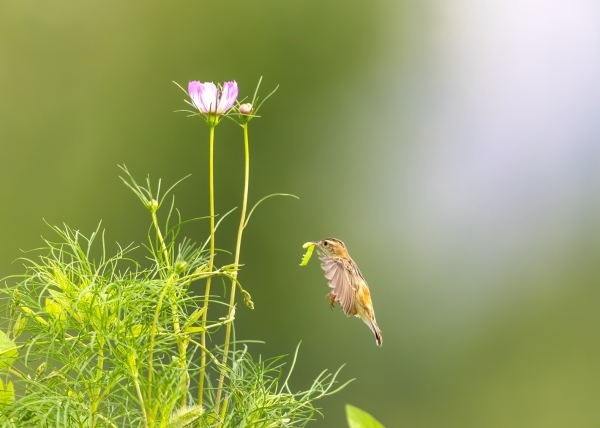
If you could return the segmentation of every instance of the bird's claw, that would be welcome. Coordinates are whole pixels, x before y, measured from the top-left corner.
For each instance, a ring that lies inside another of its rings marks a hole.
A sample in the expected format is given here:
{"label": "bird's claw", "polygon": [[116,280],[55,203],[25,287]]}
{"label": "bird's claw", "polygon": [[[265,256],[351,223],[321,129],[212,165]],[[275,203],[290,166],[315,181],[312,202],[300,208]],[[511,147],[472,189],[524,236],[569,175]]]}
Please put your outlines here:
{"label": "bird's claw", "polygon": [[336,297],[333,293],[333,292],[326,295],[331,298],[329,303],[330,305],[330,309],[333,310],[335,302],[335,297]]}

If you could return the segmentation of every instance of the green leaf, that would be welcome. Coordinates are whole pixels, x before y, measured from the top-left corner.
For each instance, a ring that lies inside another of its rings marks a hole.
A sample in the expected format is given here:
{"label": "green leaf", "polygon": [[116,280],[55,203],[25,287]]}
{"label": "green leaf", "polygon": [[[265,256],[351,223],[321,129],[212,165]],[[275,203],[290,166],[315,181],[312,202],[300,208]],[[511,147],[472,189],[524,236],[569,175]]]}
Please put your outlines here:
{"label": "green leaf", "polygon": [[186,332],[184,333],[196,333],[200,332],[205,331],[205,328],[199,326],[195,327],[193,327],[189,326],[191,327],[186,327],[184,331]]}
{"label": "green leaf", "polygon": [[45,302],[46,310],[50,317],[58,321],[59,325],[63,327],[66,320],[66,315],[64,310],[60,304],[53,300],[46,298]]}
{"label": "green leaf", "polygon": [[0,369],[9,368],[17,357],[18,353],[15,343],[9,339],[7,335],[2,331],[0,329]]}
{"label": "green leaf", "polygon": [[70,281],[68,277],[59,269],[55,267],[53,271],[56,284],[63,292],[68,292],[73,290],[73,285]]}
{"label": "green leaf", "polygon": [[[19,307],[26,313],[31,315],[35,315],[35,312],[31,309],[27,307],[23,306]],[[48,324],[43,318],[39,316],[35,316],[35,319],[39,322],[45,325],[49,325]]]}
{"label": "green leaf", "polygon": [[35,315],[35,312],[31,309],[27,307],[23,306],[21,306],[21,308],[24,312],[28,314]]}
{"label": "green leaf", "polygon": [[346,406],[346,411],[347,421],[350,428],[384,428],[384,426],[380,423],[368,413],[358,408],[348,404]]}
{"label": "green leaf", "polygon": [[194,322],[198,321],[200,317],[201,317],[205,310],[205,309],[203,306],[202,308],[198,308],[191,314],[189,318]]}
{"label": "green leaf", "polygon": [[173,413],[168,423],[167,424],[167,428],[182,428],[196,421],[201,417],[204,412],[203,408],[199,406],[194,406],[190,407],[184,407]]}
{"label": "green leaf", "polygon": [[138,370],[137,369],[137,360],[136,356],[135,351],[131,350],[126,354],[127,360],[127,362],[130,369],[133,373],[137,375]]}
{"label": "green leaf", "polygon": [[28,320],[28,316],[22,316],[22,314],[18,314],[18,316],[14,324],[13,329],[13,339],[15,339],[20,336],[20,335],[25,329],[27,325]]}
{"label": "green leaf", "polygon": [[5,386],[1,378],[0,377],[0,408],[4,407],[5,405],[9,405],[13,403],[15,399],[15,397],[13,384],[10,380]]}
{"label": "green leaf", "polygon": [[129,336],[134,338],[138,338],[141,334],[143,330],[143,326],[138,324],[131,326],[130,330],[128,333]]}

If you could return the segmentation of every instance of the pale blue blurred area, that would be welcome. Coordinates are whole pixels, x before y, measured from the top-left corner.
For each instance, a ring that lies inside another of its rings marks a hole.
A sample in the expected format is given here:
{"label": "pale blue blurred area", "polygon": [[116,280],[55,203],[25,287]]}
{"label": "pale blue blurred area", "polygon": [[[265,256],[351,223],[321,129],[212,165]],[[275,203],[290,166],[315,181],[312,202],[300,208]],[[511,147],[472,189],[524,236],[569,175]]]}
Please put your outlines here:
{"label": "pale blue blurred area", "polygon": [[[436,23],[422,57],[414,66],[419,72],[394,86],[386,104],[386,111],[377,127],[381,132],[377,166],[371,169],[379,188],[363,206],[377,206],[381,219],[376,224],[397,225],[382,231],[376,245],[384,245],[392,237],[417,261],[431,266],[427,276],[436,277],[435,270],[453,270],[449,278],[441,272],[436,284],[430,284],[427,294],[434,291],[441,300],[457,299],[467,313],[493,307],[498,299],[514,293],[543,292],[538,284],[514,287],[501,275],[520,270],[525,258],[530,269],[535,265],[554,266],[585,239],[597,232],[600,150],[600,87],[597,83],[600,72],[600,30],[596,27],[600,6],[594,2],[492,2],[449,2],[440,5],[434,12]],[[401,118],[406,111],[410,119]]]}
{"label": "pale blue blurred area", "polygon": [[[600,425],[599,266],[600,248],[600,3],[593,1],[468,1],[347,3],[341,1],[177,2],[161,5],[142,2],[9,1],[0,4],[0,190],[3,245],[0,249],[0,274],[18,273],[20,264],[8,264],[24,249],[39,246],[39,235],[49,233],[41,218],[90,232],[102,218],[110,241],[142,240],[148,225],[147,213],[118,181],[116,164],[125,162],[139,178],[149,173],[170,183],[192,172],[176,193],[185,218],[207,214],[207,127],[172,111],[184,107],[183,94],[171,81],[237,79],[243,94],[250,94],[259,76],[264,75],[265,90],[282,85],[251,127],[251,200],[273,192],[295,193],[302,199],[270,199],[255,212],[245,236],[240,279],[252,295],[257,309],[238,308],[237,333],[240,338],[266,340],[252,351],[267,356],[289,353],[302,341],[295,387],[305,386],[325,367],[334,369],[347,362],[341,379],[358,378],[346,390],[323,401],[325,419],[318,418],[315,427],[342,427],[344,402],[366,409],[388,427],[595,427]],[[316,260],[301,269],[302,243],[328,236],[343,239],[369,283],[385,346],[378,350],[369,331],[360,321],[328,309],[326,282]],[[239,132],[231,123],[217,127],[217,212],[240,204],[242,149]],[[229,220],[216,245],[232,248],[237,219]],[[209,229],[201,223],[184,231],[195,239],[204,239]]]}

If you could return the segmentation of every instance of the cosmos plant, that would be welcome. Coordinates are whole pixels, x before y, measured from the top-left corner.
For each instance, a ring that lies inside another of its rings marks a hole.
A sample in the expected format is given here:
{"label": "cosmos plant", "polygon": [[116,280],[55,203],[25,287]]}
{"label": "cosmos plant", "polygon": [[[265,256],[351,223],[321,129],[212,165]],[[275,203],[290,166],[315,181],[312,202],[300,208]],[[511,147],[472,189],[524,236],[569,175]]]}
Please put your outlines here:
{"label": "cosmos plant", "polygon": [[[6,278],[2,289],[5,315],[0,326],[0,426],[14,428],[49,427],[115,428],[122,427],[167,428],[200,427],[304,427],[318,412],[315,400],[338,391],[347,384],[337,385],[337,373],[321,372],[306,391],[293,390],[290,380],[299,349],[286,369],[284,357],[253,358],[250,344],[235,338],[236,306],[239,300],[253,309],[250,291],[243,288],[240,276],[242,235],[256,207],[272,194],[261,199],[249,209],[249,123],[272,92],[261,100],[258,96],[259,82],[252,98],[238,100],[238,87],[234,81],[219,85],[192,81],[184,91],[193,110],[186,110],[191,117],[200,116],[209,126],[209,213],[185,220],[175,206],[172,193],[177,183],[164,191],[161,181],[154,182],[148,177],[140,185],[125,166],[121,166],[123,183],[137,196],[148,216],[148,235],[140,245],[116,246],[114,253],[101,227],[87,235],[67,227],[51,227],[53,237],[45,239],[41,249],[24,255],[24,273]],[[245,157],[243,194],[233,263],[215,266],[215,233],[219,225],[228,226],[231,212],[215,211],[214,130],[222,118],[230,119],[241,127]],[[205,228],[208,222],[207,239],[198,245],[181,235],[186,228]],[[230,283],[225,296],[219,299],[209,292],[212,278]]]}

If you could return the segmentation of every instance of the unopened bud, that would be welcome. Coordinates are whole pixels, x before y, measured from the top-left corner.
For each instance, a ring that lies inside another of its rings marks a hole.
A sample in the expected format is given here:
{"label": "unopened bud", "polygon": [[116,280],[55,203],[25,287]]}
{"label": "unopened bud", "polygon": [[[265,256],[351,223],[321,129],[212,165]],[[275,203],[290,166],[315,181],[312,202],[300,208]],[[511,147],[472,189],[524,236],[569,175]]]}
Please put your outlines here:
{"label": "unopened bud", "polygon": [[174,269],[176,273],[181,274],[181,273],[186,272],[185,271],[187,267],[187,262],[183,260],[179,260],[175,265]]}
{"label": "unopened bud", "polygon": [[248,103],[246,103],[239,106],[239,111],[241,114],[248,115],[252,113],[253,111],[253,109],[252,104]]}
{"label": "unopened bud", "polygon": [[242,292],[244,300],[245,305],[251,309],[254,309],[254,304],[249,293],[244,290],[242,290]]}
{"label": "unopened bud", "polygon": [[21,302],[21,296],[18,290],[15,290],[13,296],[13,298],[11,308],[11,318],[15,314],[18,307],[20,306]]}
{"label": "unopened bud", "polygon": [[159,202],[154,199],[153,199],[147,203],[147,207],[151,212],[155,212],[157,211],[159,207]]}
{"label": "unopened bud", "polygon": [[44,362],[42,362],[38,367],[36,371],[36,379],[40,379],[44,374],[46,369],[46,363]]}
{"label": "unopened bud", "polygon": [[19,291],[17,290],[15,290],[13,294],[13,301],[16,306],[19,306],[21,302],[21,295]]}

